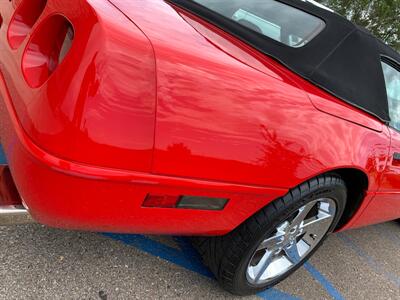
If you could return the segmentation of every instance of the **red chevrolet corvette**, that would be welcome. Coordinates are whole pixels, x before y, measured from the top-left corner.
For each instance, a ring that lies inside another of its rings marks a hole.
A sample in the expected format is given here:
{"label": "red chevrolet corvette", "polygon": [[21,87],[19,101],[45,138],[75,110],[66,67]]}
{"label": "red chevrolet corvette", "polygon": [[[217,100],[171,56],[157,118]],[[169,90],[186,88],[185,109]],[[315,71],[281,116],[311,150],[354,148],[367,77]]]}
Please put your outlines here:
{"label": "red chevrolet corvette", "polygon": [[312,255],[331,232],[400,218],[400,55],[365,31],[312,1],[286,0],[1,0],[0,8],[0,138],[9,165],[1,166],[0,224],[24,222],[31,217],[37,222],[58,228],[115,232],[201,236],[193,240],[205,261],[225,289],[237,294],[249,294],[271,287],[291,274]]}

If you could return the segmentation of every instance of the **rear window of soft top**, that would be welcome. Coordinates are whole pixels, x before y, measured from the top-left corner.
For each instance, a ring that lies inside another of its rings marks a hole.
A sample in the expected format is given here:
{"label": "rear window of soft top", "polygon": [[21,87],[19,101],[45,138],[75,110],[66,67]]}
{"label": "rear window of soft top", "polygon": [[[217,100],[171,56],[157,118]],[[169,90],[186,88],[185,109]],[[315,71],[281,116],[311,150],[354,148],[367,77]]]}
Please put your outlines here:
{"label": "rear window of soft top", "polygon": [[307,44],[325,28],[325,22],[319,18],[301,10],[278,1],[272,0],[192,0],[195,2],[219,14],[224,17],[234,21],[247,28],[274,40],[291,47],[298,48]]}

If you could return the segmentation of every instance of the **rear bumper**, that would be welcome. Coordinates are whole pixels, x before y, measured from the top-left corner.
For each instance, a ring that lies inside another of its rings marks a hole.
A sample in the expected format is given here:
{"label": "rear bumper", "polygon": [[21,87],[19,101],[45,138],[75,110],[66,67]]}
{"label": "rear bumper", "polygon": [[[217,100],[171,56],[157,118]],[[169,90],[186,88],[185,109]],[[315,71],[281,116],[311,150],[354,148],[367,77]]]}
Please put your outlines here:
{"label": "rear bumper", "polygon": [[[46,152],[39,146],[34,144],[21,127],[14,110],[10,96],[2,76],[0,74],[0,136],[16,186],[31,214],[36,221],[50,226],[69,229],[115,232],[192,235],[215,235],[224,234],[232,230],[257,211],[278,197],[286,194],[287,190],[283,189],[233,184],[164,176],[92,166],[65,160]],[[144,208],[142,203],[148,193],[175,195],[188,195],[205,196],[231,199],[223,211],[207,211],[178,209]]]}

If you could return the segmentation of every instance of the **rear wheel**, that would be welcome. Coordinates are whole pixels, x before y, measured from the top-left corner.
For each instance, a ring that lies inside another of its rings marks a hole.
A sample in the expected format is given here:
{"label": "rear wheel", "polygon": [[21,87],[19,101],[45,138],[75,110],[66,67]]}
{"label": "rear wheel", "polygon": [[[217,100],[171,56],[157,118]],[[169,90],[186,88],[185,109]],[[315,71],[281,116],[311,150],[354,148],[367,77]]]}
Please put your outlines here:
{"label": "rear wheel", "polygon": [[233,294],[244,295],[253,294],[271,287],[283,280],[301,266],[317,249],[321,245],[328,233],[333,231],[343,212],[346,202],[347,191],[344,181],[335,175],[325,175],[311,180],[290,191],[286,196],[275,201],[257,213],[232,232],[222,237],[199,238],[194,239],[194,244],[202,256],[204,261],[210,268],[222,286]]}

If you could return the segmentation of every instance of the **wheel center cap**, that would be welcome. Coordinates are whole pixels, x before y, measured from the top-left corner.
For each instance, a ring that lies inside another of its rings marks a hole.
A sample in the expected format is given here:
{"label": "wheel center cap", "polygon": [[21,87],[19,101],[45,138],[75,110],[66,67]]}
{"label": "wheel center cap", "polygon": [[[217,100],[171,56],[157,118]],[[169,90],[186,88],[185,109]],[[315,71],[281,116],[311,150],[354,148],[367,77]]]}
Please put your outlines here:
{"label": "wheel center cap", "polygon": [[286,235],[288,239],[293,239],[297,236],[298,232],[298,227],[296,226],[291,228],[286,232]]}
{"label": "wheel center cap", "polygon": [[298,226],[294,226],[292,227],[286,231],[285,237],[285,241],[284,243],[286,247],[290,247],[292,245],[296,242],[296,240],[298,233]]}
{"label": "wheel center cap", "polygon": [[288,232],[286,235],[282,244],[283,247],[289,247],[295,243],[296,242],[297,232],[291,233],[292,232]]}

